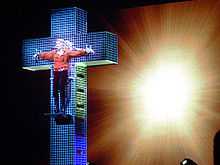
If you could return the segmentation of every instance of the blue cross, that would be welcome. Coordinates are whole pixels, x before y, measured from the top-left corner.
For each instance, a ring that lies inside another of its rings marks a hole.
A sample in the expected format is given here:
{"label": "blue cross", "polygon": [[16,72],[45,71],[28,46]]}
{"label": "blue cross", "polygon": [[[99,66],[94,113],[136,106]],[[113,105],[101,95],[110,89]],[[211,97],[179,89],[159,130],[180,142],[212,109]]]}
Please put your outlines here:
{"label": "blue cross", "polygon": [[115,34],[108,32],[95,32],[87,33],[87,12],[79,8],[74,7],[72,8],[56,9],[52,10],[51,19],[51,36],[44,38],[28,39],[23,41],[23,69],[34,71],[43,70],[51,70],[50,78],[51,82],[50,84],[51,88],[50,95],[51,93],[50,105],[51,113],[53,113],[55,108],[53,93],[53,74],[52,69],[53,62],[43,60],[36,62],[33,56],[36,52],[36,50],[49,51],[55,44],[56,39],[60,38],[71,41],[76,48],[84,48],[88,45],[92,45],[92,48],[95,52],[95,54],[91,54],[84,56],[76,57],[71,59],[70,64],[71,68],[69,72],[69,77],[73,77],[69,84],[69,102],[67,108],[67,113],[75,117],[72,124],[58,124],[54,118],[50,118],[50,165],[86,165],[87,161],[87,67],[99,65],[114,64],[118,64],[118,42],[117,37]]}

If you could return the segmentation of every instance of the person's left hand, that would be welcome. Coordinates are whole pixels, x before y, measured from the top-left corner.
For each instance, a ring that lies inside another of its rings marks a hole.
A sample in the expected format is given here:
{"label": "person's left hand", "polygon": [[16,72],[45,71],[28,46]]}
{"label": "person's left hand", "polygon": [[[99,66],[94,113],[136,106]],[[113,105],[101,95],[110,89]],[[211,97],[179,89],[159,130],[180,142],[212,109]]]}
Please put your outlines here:
{"label": "person's left hand", "polygon": [[90,53],[93,54],[95,53],[93,49],[92,49],[90,44],[89,48],[87,44],[85,50],[88,55]]}

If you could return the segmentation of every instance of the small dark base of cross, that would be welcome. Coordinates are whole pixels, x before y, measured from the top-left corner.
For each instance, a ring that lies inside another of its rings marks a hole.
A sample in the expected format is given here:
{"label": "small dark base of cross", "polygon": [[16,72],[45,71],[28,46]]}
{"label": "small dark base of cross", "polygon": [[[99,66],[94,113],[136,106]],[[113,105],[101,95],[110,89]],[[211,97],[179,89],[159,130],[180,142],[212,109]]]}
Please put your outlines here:
{"label": "small dark base of cross", "polygon": [[62,112],[58,112],[60,113],[53,113],[55,114],[48,113],[44,113],[44,116],[55,118],[56,124],[59,125],[73,124],[73,116],[69,114],[66,114]]}

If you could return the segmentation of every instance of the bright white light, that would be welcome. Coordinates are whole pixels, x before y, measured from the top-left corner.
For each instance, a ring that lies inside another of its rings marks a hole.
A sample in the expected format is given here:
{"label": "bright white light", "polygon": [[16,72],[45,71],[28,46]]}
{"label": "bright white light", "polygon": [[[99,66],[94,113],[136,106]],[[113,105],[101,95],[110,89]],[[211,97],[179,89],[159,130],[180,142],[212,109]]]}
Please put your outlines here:
{"label": "bright white light", "polygon": [[150,119],[154,121],[158,121],[162,122],[169,121],[175,121],[181,119],[184,115],[190,101],[192,93],[192,83],[186,69],[181,65],[173,64],[165,65],[161,65],[160,67],[148,74],[146,80],[142,84],[140,91],[144,101],[145,107],[145,115]]}
{"label": "bright white light", "polygon": [[184,165],[187,163],[187,160],[185,160],[181,163]]}

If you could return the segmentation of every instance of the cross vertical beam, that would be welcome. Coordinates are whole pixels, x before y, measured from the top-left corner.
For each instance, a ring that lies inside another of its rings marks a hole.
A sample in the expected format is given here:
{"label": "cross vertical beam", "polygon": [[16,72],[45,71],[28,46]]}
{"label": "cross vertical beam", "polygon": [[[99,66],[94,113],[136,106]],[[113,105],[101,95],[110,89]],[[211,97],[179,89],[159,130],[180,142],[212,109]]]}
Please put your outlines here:
{"label": "cross vertical beam", "polygon": [[60,38],[71,41],[75,47],[84,48],[88,45],[92,45],[92,48],[95,52],[95,54],[91,54],[74,58],[70,62],[68,90],[69,97],[68,98],[68,103],[66,112],[74,117],[72,124],[59,124],[54,118],[50,118],[50,165],[86,165],[87,161],[87,67],[99,65],[116,64],[118,63],[118,42],[117,37],[115,34],[108,32],[95,32],[87,33],[87,11],[74,7],[72,8],[68,8],[52,10],[51,21],[51,36],[46,38],[28,39],[23,41],[23,69],[32,70],[30,71],[46,70],[50,69],[50,85],[51,89],[50,94],[51,95],[50,102],[50,109],[51,113],[54,113],[55,107],[53,92],[53,80],[54,76],[53,71],[53,62],[49,61],[42,61],[36,62],[33,58],[36,49],[44,51],[47,51],[54,47],[56,39]]}

